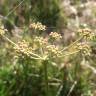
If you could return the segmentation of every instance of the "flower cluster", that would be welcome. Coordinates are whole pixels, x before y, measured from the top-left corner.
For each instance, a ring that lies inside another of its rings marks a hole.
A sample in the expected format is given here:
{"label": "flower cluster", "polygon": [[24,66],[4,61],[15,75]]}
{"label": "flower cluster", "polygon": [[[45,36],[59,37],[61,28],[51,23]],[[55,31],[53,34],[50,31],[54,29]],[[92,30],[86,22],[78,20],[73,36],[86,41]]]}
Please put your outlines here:
{"label": "flower cluster", "polygon": [[49,53],[53,53],[51,54],[59,57],[62,55],[62,52],[60,51],[58,46],[52,45],[50,45],[46,47]]}
{"label": "flower cluster", "polygon": [[55,39],[58,40],[56,39],[61,39],[62,38],[61,34],[60,34],[56,32],[51,32],[50,34],[51,38]]}
{"label": "flower cluster", "polygon": [[24,40],[19,42],[18,41],[17,46],[14,47],[14,48],[16,52],[17,54],[18,52],[18,55],[24,54],[25,55],[30,56],[33,50],[32,47],[29,46],[29,43]]}
{"label": "flower cluster", "polygon": [[82,53],[86,55],[90,55],[91,51],[91,48],[89,44],[85,42],[81,42],[83,43],[77,43],[74,47],[76,50],[81,51],[82,51]]}
{"label": "flower cluster", "polygon": [[48,39],[47,38],[39,37],[36,36],[34,40],[35,43],[41,46],[44,46],[48,43]]}
{"label": "flower cluster", "polygon": [[93,38],[95,34],[93,33],[91,29],[87,28],[83,28],[85,29],[79,29],[78,32],[81,37],[82,35],[84,39],[88,39],[92,40],[92,38]]}
{"label": "flower cluster", "polygon": [[46,30],[46,26],[45,25],[41,25],[43,24],[39,22],[35,23],[30,24],[30,26],[29,27],[34,29],[43,30],[43,31]]}
{"label": "flower cluster", "polygon": [[4,32],[8,30],[3,28],[5,27],[3,26],[1,26],[0,29],[0,35],[4,35],[6,33]]}

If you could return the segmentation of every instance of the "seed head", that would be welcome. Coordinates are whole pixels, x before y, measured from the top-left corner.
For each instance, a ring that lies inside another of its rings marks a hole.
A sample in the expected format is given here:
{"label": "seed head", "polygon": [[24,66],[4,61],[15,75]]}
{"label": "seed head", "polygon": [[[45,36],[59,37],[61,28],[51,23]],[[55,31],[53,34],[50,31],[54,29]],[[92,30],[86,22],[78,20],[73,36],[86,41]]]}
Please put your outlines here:
{"label": "seed head", "polygon": [[34,40],[34,42],[41,46],[43,46],[47,45],[48,41],[48,39],[47,38],[39,37],[36,36]]}
{"label": "seed head", "polygon": [[0,35],[4,35],[6,33],[4,32],[8,30],[3,28],[5,27],[3,26],[1,26],[0,29]]}
{"label": "seed head", "polygon": [[62,52],[60,51],[58,46],[53,45],[49,45],[46,47],[48,52],[51,53],[52,53],[52,55],[58,56],[58,57],[62,55]]}
{"label": "seed head", "polygon": [[92,31],[92,30],[88,28],[83,28],[85,29],[79,29],[78,32],[81,37],[82,35],[84,39],[90,39],[91,40],[95,35]]}
{"label": "seed head", "polygon": [[29,46],[29,43],[24,40],[22,41],[20,41],[16,44],[18,45],[14,47],[15,52],[19,54],[17,55],[22,55],[23,54],[29,56],[30,56],[32,51],[33,51],[32,47]]}
{"label": "seed head", "polygon": [[62,38],[61,34],[60,34],[56,32],[52,32],[49,34],[51,38],[56,39],[54,40],[61,39]]}
{"label": "seed head", "polygon": [[89,44],[85,42],[81,42],[83,43],[77,43],[74,47],[75,49],[80,51],[84,54],[86,55],[90,55],[91,51],[91,48]]}
{"label": "seed head", "polygon": [[30,24],[30,26],[28,27],[35,29],[42,30],[42,31],[46,30],[46,26],[45,25],[41,25],[43,24],[39,22],[35,23]]}

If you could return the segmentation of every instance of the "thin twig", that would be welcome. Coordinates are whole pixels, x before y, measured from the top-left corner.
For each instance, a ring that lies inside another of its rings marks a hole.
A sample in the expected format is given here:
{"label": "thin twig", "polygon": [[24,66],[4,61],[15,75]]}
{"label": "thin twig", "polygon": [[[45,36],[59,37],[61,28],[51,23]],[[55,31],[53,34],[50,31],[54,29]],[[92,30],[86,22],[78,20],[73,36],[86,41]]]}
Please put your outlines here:
{"label": "thin twig", "polygon": [[96,73],[96,69],[92,66],[87,63],[88,64],[80,64],[87,67],[86,68],[92,69],[91,70],[95,75]]}
{"label": "thin twig", "polygon": [[74,42],[68,46],[61,50],[62,51],[64,51],[68,49],[74,45],[83,38],[81,37],[79,38]]}
{"label": "thin twig", "polygon": [[19,46],[11,40],[9,38],[4,35],[1,36],[7,40],[7,41],[16,46]]}
{"label": "thin twig", "polygon": [[71,88],[70,89],[68,94],[66,95],[69,96],[70,96],[71,93],[75,87],[76,83],[77,85],[77,80],[76,82],[75,80]]}
{"label": "thin twig", "polygon": [[63,85],[62,83],[58,91],[57,92],[56,96],[59,96],[61,91],[63,87]]}
{"label": "thin twig", "polygon": [[8,13],[5,17],[6,18],[16,10],[25,0],[22,0],[17,6]]}
{"label": "thin twig", "polygon": [[64,54],[66,55],[60,56],[62,57],[69,56],[77,53],[81,51],[79,50],[76,51],[68,53]]}
{"label": "thin twig", "polygon": [[[43,60],[43,58],[37,54],[33,53],[29,54],[35,56],[37,56],[35,57],[31,57],[34,59],[39,59]],[[19,46],[7,37],[4,35],[2,35],[3,37],[4,38],[9,42],[14,45],[17,46]],[[38,57],[39,58],[35,58],[37,57]]]}

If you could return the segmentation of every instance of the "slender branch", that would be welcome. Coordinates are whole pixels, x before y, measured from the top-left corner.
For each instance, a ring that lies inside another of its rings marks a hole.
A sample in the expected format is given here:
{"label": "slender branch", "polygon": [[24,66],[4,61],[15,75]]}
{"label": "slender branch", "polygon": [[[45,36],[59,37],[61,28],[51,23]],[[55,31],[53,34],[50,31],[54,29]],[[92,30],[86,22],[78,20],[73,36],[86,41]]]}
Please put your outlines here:
{"label": "slender branch", "polygon": [[[19,46],[7,37],[3,35],[2,34],[3,38],[4,38],[9,42],[14,45],[17,46]],[[34,53],[31,53],[31,55],[33,55],[37,57],[39,58],[31,57],[34,59],[42,59],[42,57]]]}
{"label": "slender branch", "polygon": [[1,36],[7,40],[7,41],[16,46],[19,46],[11,40],[9,38],[4,35]]}
{"label": "slender branch", "polygon": [[49,91],[48,84],[48,76],[47,67],[47,63],[49,63],[45,60],[44,62],[43,60],[44,68],[44,72],[45,84],[45,93],[46,95],[44,96],[48,96],[48,89]]}
{"label": "slender branch", "polygon": [[61,50],[61,52],[66,50],[73,46],[75,44],[83,38],[81,37],[79,38],[74,42],[68,46]]}
{"label": "slender branch", "polygon": [[95,75],[96,73],[96,69],[92,66],[87,63],[89,62],[84,62],[88,64],[80,64],[87,67],[86,68],[92,69],[91,70]]}
{"label": "slender branch", "polygon": [[25,0],[22,0],[17,6],[8,13],[5,17],[6,18],[16,10]]}
{"label": "slender branch", "polygon": [[76,51],[75,51],[68,54],[62,55],[64,56],[68,56],[79,52],[80,50]]}
{"label": "slender branch", "polygon": [[61,91],[63,87],[63,85],[62,83],[58,91],[57,92],[56,96],[59,96]]}
{"label": "slender branch", "polygon": [[79,50],[75,51],[64,55],[62,57],[68,56],[79,52],[81,51]]}
{"label": "slender branch", "polygon": [[71,93],[75,87],[76,83],[77,85],[77,80],[76,82],[75,80],[71,88],[70,89],[68,94],[66,95],[69,96],[70,96]]}

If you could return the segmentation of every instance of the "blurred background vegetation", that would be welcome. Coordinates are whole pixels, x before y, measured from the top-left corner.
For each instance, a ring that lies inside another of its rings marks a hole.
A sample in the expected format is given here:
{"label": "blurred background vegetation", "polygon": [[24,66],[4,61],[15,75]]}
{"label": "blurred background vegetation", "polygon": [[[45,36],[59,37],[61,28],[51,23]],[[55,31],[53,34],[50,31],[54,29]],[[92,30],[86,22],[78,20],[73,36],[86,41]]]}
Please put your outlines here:
{"label": "blurred background vegetation", "polygon": [[[35,22],[40,22],[48,27],[47,28],[46,34],[48,34],[52,31],[56,31],[61,34],[62,34],[63,38],[63,40],[61,41],[64,46],[69,44],[76,40],[77,38],[75,34],[78,28],[85,27],[89,27],[95,30],[96,20],[96,1],[94,0],[23,0],[0,0],[0,21],[2,25],[3,23],[5,27],[8,31],[5,35],[15,42],[16,42],[24,38],[28,40],[26,41],[30,41],[29,35],[31,35],[27,33],[31,30],[28,29],[30,23]],[[20,60],[17,64],[16,68],[12,69],[16,61],[13,57],[14,53],[12,47],[12,45],[7,42],[1,36],[0,41],[0,96],[45,96],[44,87],[42,87],[43,85],[43,75],[45,74],[42,74],[43,68],[39,64],[39,62],[33,60],[33,61],[28,59],[23,61],[24,60]],[[52,64],[51,66],[49,61],[48,63],[49,65],[49,76],[58,78],[64,82],[61,83],[61,81],[50,80],[53,84],[54,85],[50,85],[48,96],[91,96],[96,96],[96,80],[95,76],[96,74],[96,70],[93,68],[96,68],[96,48],[95,44],[94,46],[92,46],[93,53],[90,57],[86,57],[86,59],[89,63],[89,64],[93,66],[92,68],[83,67],[78,64],[82,63],[86,63],[83,58],[80,54],[77,56],[74,55],[69,57],[65,57],[64,66],[60,66],[61,70],[58,70],[58,66],[54,68]],[[36,63],[35,69],[32,65],[28,66],[27,65],[28,69],[26,69],[26,65],[29,61],[31,65],[32,64]],[[25,72],[23,70],[19,64],[23,64],[24,63]],[[63,86],[57,85],[59,84],[55,85],[54,82],[58,81]],[[69,89],[73,86],[72,93]],[[76,79],[76,86],[74,87],[74,82]],[[68,95],[69,90],[71,93]],[[19,72],[16,75],[15,72]],[[33,76],[35,75],[34,74],[39,74],[37,75]],[[94,38],[94,42],[96,41]],[[56,74],[58,71],[58,75]],[[57,95],[56,94],[58,91]]]}

